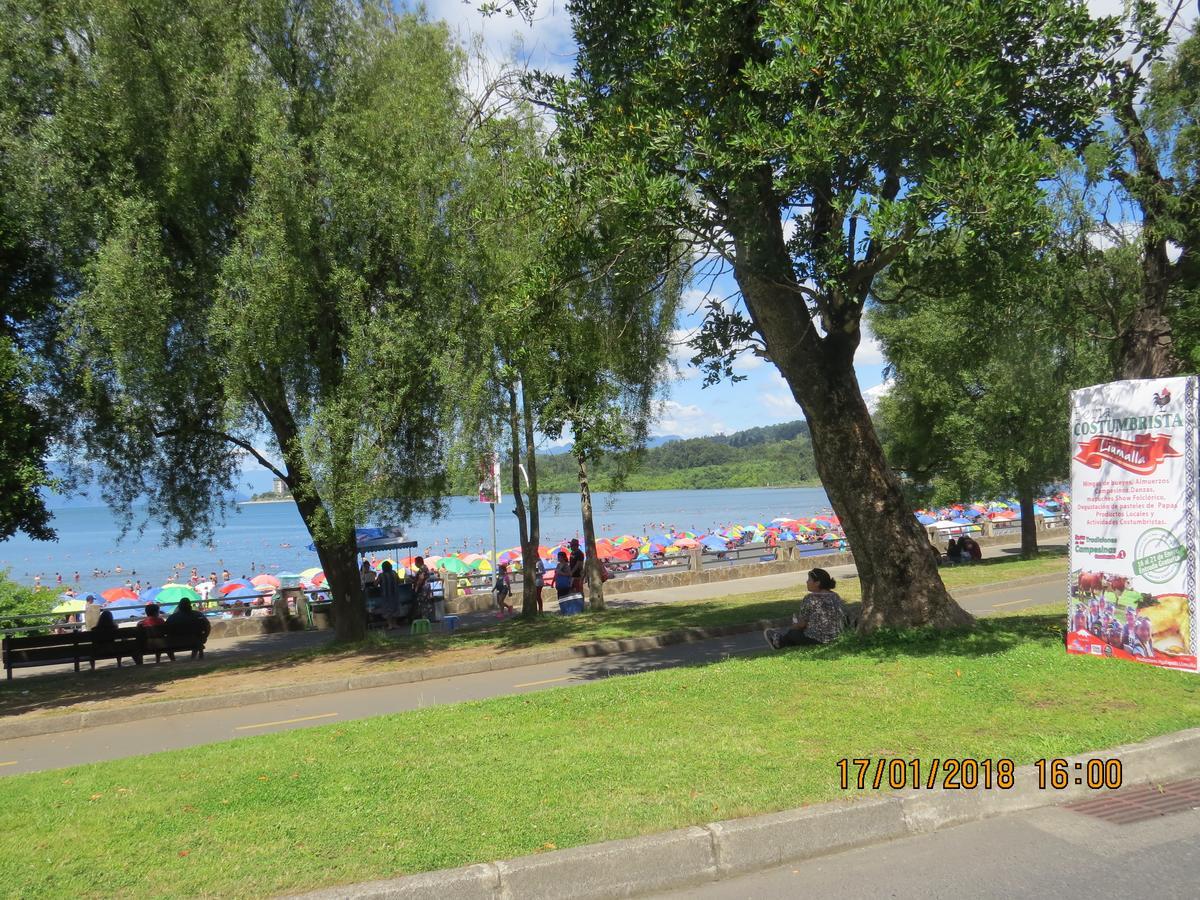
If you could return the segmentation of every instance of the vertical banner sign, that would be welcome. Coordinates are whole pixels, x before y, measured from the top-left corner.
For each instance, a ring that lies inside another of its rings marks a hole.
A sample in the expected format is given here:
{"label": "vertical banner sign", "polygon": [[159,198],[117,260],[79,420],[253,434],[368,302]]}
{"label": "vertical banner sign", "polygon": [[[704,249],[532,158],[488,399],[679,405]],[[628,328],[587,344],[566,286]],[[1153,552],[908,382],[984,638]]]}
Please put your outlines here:
{"label": "vertical banner sign", "polygon": [[478,499],[480,503],[497,504],[501,502],[501,486],[498,456],[492,454],[482,460],[480,470],[480,482]]}
{"label": "vertical banner sign", "polygon": [[1191,376],[1115,382],[1072,391],[1071,449],[1072,453],[1072,505],[1067,649],[1069,653],[1124,659],[1169,668],[1197,671],[1197,554],[1200,549],[1197,516],[1197,430],[1198,378]]}

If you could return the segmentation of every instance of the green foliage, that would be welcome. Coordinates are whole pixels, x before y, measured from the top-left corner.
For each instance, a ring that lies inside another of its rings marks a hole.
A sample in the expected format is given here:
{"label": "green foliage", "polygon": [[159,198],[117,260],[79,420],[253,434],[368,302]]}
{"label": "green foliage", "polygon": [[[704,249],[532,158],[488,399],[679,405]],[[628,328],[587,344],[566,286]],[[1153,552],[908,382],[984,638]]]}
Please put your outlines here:
{"label": "green foliage", "polygon": [[48,419],[27,397],[31,379],[27,369],[28,363],[17,351],[9,337],[0,330],[0,541],[12,536],[18,530],[36,539],[51,540],[55,535],[50,526],[50,517],[41,492],[55,485],[46,464],[50,435]]}
{"label": "green foliage", "polygon": [[[938,253],[896,269],[879,287],[880,304],[871,311],[871,322],[890,362],[894,388],[880,401],[879,412],[889,462],[907,475],[922,500],[940,505],[1011,493],[1030,497],[1045,485],[1068,477],[1068,455],[1063,452],[1069,421],[1069,389],[1102,380],[1110,365],[1102,345],[1069,327],[1058,314],[1072,302],[1087,280],[1076,256],[1048,253],[1038,257],[1006,256],[981,258],[961,243],[952,243]],[[903,294],[905,304],[892,302]]]}
{"label": "green foliage", "polygon": [[[0,541],[20,530],[35,539],[50,540],[54,533],[40,492],[53,485],[46,462],[60,409],[37,395],[39,367],[36,349],[53,331],[57,247],[48,237],[48,224],[54,220],[45,178],[54,155],[33,139],[63,75],[63,61],[56,58],[36,23],[23,16],[20,3],[0,5],[0,162]],[[41,4],[42,15],[51,18],[58,14],[54,3]]]}
{"label": "green foliage", "polygon": [[319,547],[346,543],[356,525],[438,509],[455,422],[448,417],[473,325],[457,272],[463,239],[457,229],[466,111],[458,84],[462,61],[443,28],[370,2],[263,0],[231,7],[215,1],[185,5],[96,1],[76,5],[69,21],[43,23],[73,71],[55,102],[40,139],[62,151],[56,186],[86,212],[77,232],[62,235],[90,248],[77,268],[78,291],[64,297],[71,397],[77,405],[76,444],[102,463],[107,500],[125,514],[142,497],[169,539],[186,539],[204,528],[248,456],[270,465],[291,489]]}
{"label": "green foliage", "polygon": [[37,591],[9,579],[9,570],[0,570],[0,627],[7,628],[18,626],[22,616],[48,613],[55,604],[54,595],[46,591]]}
{"label": "green foliage", "polygon": [[[794,287],[794,317],[812,313],[839,352],[854,352],[860,312],[872,279],[894,257],[956,226],[1000,244],[1046,226],[1035,183],[1045,172],[1041,142],[1078,143],[1092,126],[1107,49],[1115,36],[1112,20],[1095,22],[1082,2],[1011,0],[948,4],[935,0],[773,3],[713,3],[684,10],[666,2],[630,6],[605,0],[572,5],[579,55],[574,79],[558,91],[564,146],[604,178],[615,203],[656,209],[732,260],[744,292],[754,279],[786,278]],[[719,370],[741,340],[762,329],[762,312],[752,323],[715,310],[701,353]],[[781,218],[791,219],[792,235],[782,247]]]}

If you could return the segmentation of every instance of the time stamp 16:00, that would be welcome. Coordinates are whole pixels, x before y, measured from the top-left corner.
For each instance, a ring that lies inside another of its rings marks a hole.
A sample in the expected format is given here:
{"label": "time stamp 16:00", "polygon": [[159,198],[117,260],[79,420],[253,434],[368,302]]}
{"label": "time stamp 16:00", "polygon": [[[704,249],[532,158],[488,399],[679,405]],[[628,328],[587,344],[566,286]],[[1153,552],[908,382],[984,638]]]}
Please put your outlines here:
{"label": "time stamp 16:00", "polygon": [[[928,760],[879,757],[875,758],[843,758],[836,762],[842,790],[890,789],[897,790],[906,788],[956,790],[995,789],[1008,790],[1015,786],[1017,775],[1015,763],[1011,759],[939,758]],[[1033,764],[1039,790],[1063,790],[1073,785],[1098,790],[1120,788],[1123,776],[1121,760],[1113,758],[1077,761],[1056,758],[1036,760]]]}

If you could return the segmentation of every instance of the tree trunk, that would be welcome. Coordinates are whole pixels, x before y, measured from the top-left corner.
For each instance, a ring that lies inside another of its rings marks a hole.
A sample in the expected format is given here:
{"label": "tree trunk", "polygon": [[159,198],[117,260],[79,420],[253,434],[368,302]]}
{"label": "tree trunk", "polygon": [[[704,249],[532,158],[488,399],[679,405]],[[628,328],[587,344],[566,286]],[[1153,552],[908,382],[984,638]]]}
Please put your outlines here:
{"label": "tree trunk", "polygon": [[1033,488],[1028,486],[1018,486],[1018,497],[1021,513],[1021,554],[1025,559],[1037,556],[1039,551],[1037,535],[1037,524],[1035,515],[1034,492]]}
{"label": "tree trunk", "polygon": [[600,576],[599,563],[595,556],[596,548],[591,495],[585,460],[582,455],[577,455],[578,471],[585,550],[585,573],[590,595],[590,605],[593,610],[603,610],[605,606],[603,594],[603,584]]}
{"label": "tree trunk", "polygon": [[316,541],[317,552],[332,595],[333,619],[337,641],[357,641],[365,638],[367,631],[366,603],[358,570],[357,551],[353,537],[348,541],[327,546],[321,541]]}
{"label": "tree trunk", "polygon": [[1167,298],[1169,262],[1166,257],[1165,242],[1159,242],[1159,246],[1143,246],[1143,279],[1140,302],[1133,312],[1120,341],[1117,374],[1121,379],[1144,379],[1170,376],[1180,371],[1180,364],[1174,352],[1172,328],[1165,312]]}
{"label": "tree trunk", "polygon": [[522,572],[523,594],[522,616],[532,618],[536,613],[536,602],[532,593],[534,580],[533,561],[529,556],[529,529],[521,486],[520,469],[522,454],[522,428],[519,420],[515,388],[511,384],[507,388],[509,404],[510,451],[512,486],[514,500],[514,513],[518,519],[520,545],[522,549]]}
{"label": "tree trunk", "polygon": [[905,500],[898,481],[886,460],[852,367],[859,340],[860,303],[831,289],[824,299],[826,336],[819,335],[796,281],[791,256],[787,248],[768,169],[731,199],[729,224],[735,247],[734,273],[756,328],[809,423],[816,467],[854,555],[864,598],[859,629],[869,632],[878,628],[918,626],[955,627],[969,624],[973,618],[956,604],[943,585],[927,538]]}
{"label": "tree trunk", "polygon": [[1125,135],[1132,155],[1134,173],[1125,182],[1140,212],[1142,280],[1140,301],[1121,337],[1117,367],[1118,376],[1125,379],[1152,378],[1170,376],[1180,371],[1181,365],[1174,352],[1172,328],[1166,314],[1168,291],[1177,270],[1170,262],[1165,234],[1170,216],[1169,199],[1176,187],[1161,172],[1157,153],[1143,124],[1135,102],[1136,80],[1130,63],[1125,62],[1127,77],[1119,90],[1113,108],[1114,116]]}
{"label": "tree trunk", "polygon": [[525,461],[528,484],[528,498],[529,544],[523,547],[523,559],[526,571],[523,615],[531,616],[540,610],[539,600],[545,584],[536,578],[536,564],[540,542],[540,516],[536,456],[535,434],[532,408],[522,382],[521,389],[521,401],[525,443]]}

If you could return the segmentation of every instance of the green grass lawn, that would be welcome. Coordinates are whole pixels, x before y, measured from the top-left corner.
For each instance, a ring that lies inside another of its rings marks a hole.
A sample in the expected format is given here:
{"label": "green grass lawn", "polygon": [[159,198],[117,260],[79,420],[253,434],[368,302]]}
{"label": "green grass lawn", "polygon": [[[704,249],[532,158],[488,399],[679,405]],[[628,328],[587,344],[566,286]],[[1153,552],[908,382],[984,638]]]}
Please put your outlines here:
{"label": "green grass lawn", "polygon": [[1011,757],[1018,763],[1105,747],[1200,724],[1200,680],[1187,674],[1064,654],[1057,615],[992,617],[964,635],[909,633],[847,638],[839,644],[599,681],[591,684],[259,737],[139,758],[3,779],[0,885],[20,896],[260,896],[503,858],[838,798],[836,762],[841,757]]}

